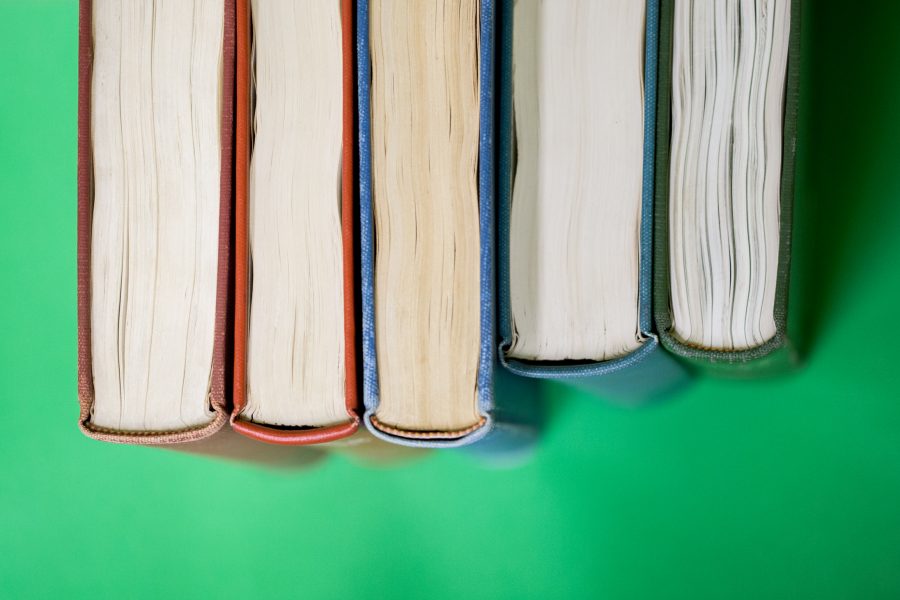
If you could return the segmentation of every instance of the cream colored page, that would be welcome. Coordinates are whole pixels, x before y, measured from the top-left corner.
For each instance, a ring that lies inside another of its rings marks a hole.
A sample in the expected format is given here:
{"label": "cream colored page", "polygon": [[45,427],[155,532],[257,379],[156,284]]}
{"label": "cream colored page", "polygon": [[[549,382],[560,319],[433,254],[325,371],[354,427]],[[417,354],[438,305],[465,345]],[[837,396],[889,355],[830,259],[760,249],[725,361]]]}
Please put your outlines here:
{"label": "cream colored page", "polygon": [[479,85],[478,0],[373,0],[370,4],[372,71],[371,101],[373,190],[376,243],[375,274],[375,325],[381,401],[375,418],[384,426],[420,431],[457,431],[477,424],[476,393],[480,332],[478,187]]}
{"label": "cream colored page", "polygon": [[693,2],[676,1],[673,55],[672,158],[670,177],[670,248],[671,304],[675,335],[689,345],[726,351],[743,350],[761,345],[775,336],[774,301],[778,268],[783,105],[790,23],[790,0],[697,0]]}
{"label": "cream colored page", "polygon": [[221,70],[224,17],[221,0],[95,0],[93,5],[94,55],[92,90],[92,129],[94,172],[94,200],[92,232],[92,344],[95,399],[92,417],[93,426],[123,431],[176,430],[200,426],[211,420],[208,399],[214,335],[220,199]]}
{"label": "cream colored page", "polygon": [[253,0],[251,5],[254,38],[255,92],[254,129],[249,188],[250,248],[252,269],[247,360],[247,403],[243,417],[260,423],[290,426],[324,426],[346,421],[343,275],[341,222],[342,66],[340,0]]}
{"label": "cream colored page", "polygon": [[626,355],[640,346],[638,322],[639,251],[643,164],[643,84],[645,3],[633,0],[516,0],[514,7],[513,84],[517,160],[511,210],[511,308],[514,333],[510,356],[533,360],[608,360]]}

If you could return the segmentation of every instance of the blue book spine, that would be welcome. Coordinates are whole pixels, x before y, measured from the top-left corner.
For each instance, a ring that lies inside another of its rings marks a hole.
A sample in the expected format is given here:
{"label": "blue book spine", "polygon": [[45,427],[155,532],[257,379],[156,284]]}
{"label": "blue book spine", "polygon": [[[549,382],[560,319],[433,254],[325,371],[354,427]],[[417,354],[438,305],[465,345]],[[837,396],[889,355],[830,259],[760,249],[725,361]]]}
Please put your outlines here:
{"label": "blue book spine", "polygon": [[544,363],[518,360],[507,356],[512,340],[512,324],[510,302],[510,223],[514,163],[513,114],[513,0],[502,0],[500,23],[498,158],[498,241],[500,362],[511,372],[524,377],[559,380],[619,401],[630,403],[643,401],[684,381],[685,372],[679,365],[660,350],[658,338],[652,329],[652,267],[656,105],[659,29],[659,0],[648,0],[646,19],[644,147],[639,281],[639,325],[644,341],[639,349],[626,356],[608,361],[572,364]]}
{"label": "blue book spine", "polygon": [[494,175],[494,71],[495,6],[493,0],[482,0],[480,7],[480,74],[479,197],[481,332],[479,364],[477,379],[477,403],[485,422],[480,428],[462,437],[450,439],[420,439],[389,434],[374,426],[371,419],[379,405],[378,365],[375,338],[374,251],[375,245],[372,196],[370,101],[371,70],[369,32],[369,0],[359,0],[357,7],[357,45],[359,125],[360,229],[361,269],[364,423],[373,435],[386,441],[409,446],[443,448],[465,446],[489,437],[491,446],[499,450],[521,447],[534,437],[528,414],[518,419],[518,411],[507,411],[516,418],[496,420],[493,388],[496,340],[494,330],[495,305],[494,236],[495,219],[494,204],[495,184]]}

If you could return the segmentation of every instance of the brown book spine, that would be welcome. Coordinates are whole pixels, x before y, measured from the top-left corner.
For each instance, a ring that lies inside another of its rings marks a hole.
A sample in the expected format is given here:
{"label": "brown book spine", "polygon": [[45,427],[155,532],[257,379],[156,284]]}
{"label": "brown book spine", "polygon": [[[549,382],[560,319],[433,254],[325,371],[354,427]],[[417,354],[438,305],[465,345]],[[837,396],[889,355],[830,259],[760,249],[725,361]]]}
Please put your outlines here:
{"label": "brown book spine", "polygon": [[218,263],[213,357],[210,385],[209,404],[216,417],[205,426],[188,430],[161,432],[118,432],[95,427],[90,420],[94,396],[92,370],[91,333],[91,257],[92,182],[91,103],[93,48],[92,21],[92,0],[79,0],[79,72],[78,93],[77,228],[78,393],[80,409],[79,424],[82,431],[90,437],[107,442],[152,445],[192,442],[208,438],[220,430],[228,419],[226,388],[226,363],[230,290],[229,266],[231,243],[231,230],[234,106],[233,94],[227,92],[234,89],[235,43],[235,0],[224,0],[223,78],[222,139]]}

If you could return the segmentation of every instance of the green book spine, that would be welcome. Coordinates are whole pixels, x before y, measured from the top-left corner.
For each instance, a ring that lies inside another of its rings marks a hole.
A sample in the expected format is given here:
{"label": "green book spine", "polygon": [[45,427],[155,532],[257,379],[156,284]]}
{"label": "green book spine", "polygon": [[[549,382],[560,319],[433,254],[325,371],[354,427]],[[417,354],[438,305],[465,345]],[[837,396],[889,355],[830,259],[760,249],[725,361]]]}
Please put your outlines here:
{"label": "green book spine", "polygon": [[669,351],[702,371],[737,377],[773,374],[792,369],[798,361],[796,352],[787,335],[787,313],[790,270],[797,124],[800,70],[800,0],[793,0],[791,8],[791,26],[785,95],[783,149],[780,204],[780,243],[774,314],[776,327],[776,336],[761,346],[743,351],[722,351],[705,349],[687,345],[673,336],[670,297],[668,204],[670,159],[672,72],[675,0],[662,0],[660,16],[659,69],[658,79],[656,185],[654,236],[654,317],[661,343]]}

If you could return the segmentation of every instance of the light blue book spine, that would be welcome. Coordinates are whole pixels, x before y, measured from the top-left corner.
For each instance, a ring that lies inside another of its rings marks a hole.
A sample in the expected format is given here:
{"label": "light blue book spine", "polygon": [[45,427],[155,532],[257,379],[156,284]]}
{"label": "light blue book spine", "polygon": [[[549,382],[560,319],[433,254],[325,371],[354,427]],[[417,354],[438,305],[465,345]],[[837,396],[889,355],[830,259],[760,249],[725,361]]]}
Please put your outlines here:
{"label": "light blue book spine", "polygon": [[652,330],[652,304],[653,210],[654,185],[656,104],[659,28],[659,0],[648,0],[646,12],[645,96],[643,175],[639,278],[639,325],[644,341],[639,349],[623,357],[609,361],[568,364],[522,361],[506,356],[512,342],[512,324],[510,302],[510,222],[514,152],[512,59],[513,47],[513,0],[502,0],[500,10],[499,103],[498,142],[499,150],[498,173],[498,200],[499,350],[499,358],[506,369],[518,375],[533,378],[559,380],[622,402],[640,402],[685,382],[685,370],[660,349],[658,337]]}
{"label": "light blue book spine", "polygon": [[[480,428],[463,437],[448,439],[421,439],[390,434],[375,427],[371,420],[379,404],[378,364],[375,339],[375,305],[374,282],[375,239],[372,196],[370,93],[371,75],[369,29],[369,0],[359,0],[357,7],[357,58],[358,74],[360,213],[363,377],[364,422],[369,431],[382,440],[407,446],[445,448],[464,446],[490,438],[489,446],[500,451],[512,449],[530,444],[534,436],[534,427],[528,423],[532,415],[516,410],[495,410],[494,389],[495,336],[494,329],[495,304],[494,237],[495,222],[494,201],[495,188],[494,171],[495,148],[494,143],[494,37],[495,9],[493,0],[482,0],[480,7],[480,67],[479,208],[480,254],[481,337],[477,386],[477,401],[484,423]],[[502,417],[508,413],[511,418]]]}

